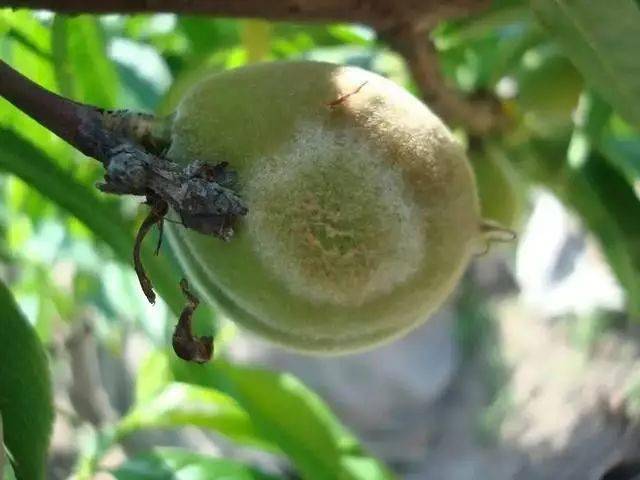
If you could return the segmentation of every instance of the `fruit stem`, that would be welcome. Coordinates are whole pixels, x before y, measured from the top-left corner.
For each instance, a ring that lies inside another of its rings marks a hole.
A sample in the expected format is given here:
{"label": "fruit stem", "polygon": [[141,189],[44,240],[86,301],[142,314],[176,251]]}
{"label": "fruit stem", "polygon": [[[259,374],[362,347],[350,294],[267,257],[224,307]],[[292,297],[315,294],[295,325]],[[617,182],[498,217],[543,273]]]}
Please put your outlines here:
{"label": "fruit stem", "polygon": [[480,231],[482,239],[485,243],[485,249],[478,254],[478,256],[486,255],[489,252],[490,248],[493,243],[511,243],[517,239],[517,233],[513,230],[503,226],[497,222],[487,219],[483,219],[480,224]]}

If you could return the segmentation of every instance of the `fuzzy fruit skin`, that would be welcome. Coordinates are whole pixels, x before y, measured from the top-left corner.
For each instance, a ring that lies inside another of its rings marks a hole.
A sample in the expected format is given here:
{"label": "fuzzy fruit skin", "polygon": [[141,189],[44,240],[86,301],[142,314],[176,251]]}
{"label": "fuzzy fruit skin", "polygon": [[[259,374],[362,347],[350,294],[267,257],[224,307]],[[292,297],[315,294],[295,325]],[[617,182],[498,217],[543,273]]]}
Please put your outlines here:
{"label": "fuzzy fruit skin", "polygon": [[[170,227],[170,237],[180,259],[199,291],[220,307],[237,323],[278,343],[306,352],[339,353],[362,349],[399,336],[423,322],[442,303],[456,283],[474,251],[479,233],[479,207],[474,177],[464,152],[441,121],[423,104],[393,82],[359,68],[304,61],[259,64],[218,74],[201,81],[180,101],[172,128],[172,144],[167,156],[183,164],[198,159],[213,163],[227,161],[238,174],[238,188],[250,212],[237,223],[235,237],[228,243],[181,228]],[[354,93],[332,107],[330,103],[348,93]]]}

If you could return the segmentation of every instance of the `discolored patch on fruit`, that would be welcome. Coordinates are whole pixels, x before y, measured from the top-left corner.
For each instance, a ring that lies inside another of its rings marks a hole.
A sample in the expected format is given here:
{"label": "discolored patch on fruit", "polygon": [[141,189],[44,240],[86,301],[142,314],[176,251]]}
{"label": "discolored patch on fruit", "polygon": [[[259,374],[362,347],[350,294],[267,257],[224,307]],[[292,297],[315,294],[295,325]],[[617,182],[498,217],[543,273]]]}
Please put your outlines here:
{"label": "discolored patch on fruit", "polygon": [[234,321],[283,345],[310,352],[339,353],[361,349],[398,337],[423,322],[448,297],[481,239],[478,199],[472,171],[462,148],[441,121],[421,102],[393,82],[359,68],[303,61],[260,64],[225,72],[204,79],[187,94],[178,107],[172,130],[172,143],[167,157],[184,164],[196,159],[214,164],[225,161],[238,173],[238,194],[247,202],[248,214],[237,222],[235,238],[227,243],[168,225],[170,238],[192,281],[207,300],[218,304]]}
{"label": "discolored patch on fruit", "polygon": [[318,123],[302,124],[293,134],[291,141],[272,156],[258,160],[246,175],[245,198],[252,214],[247,219],[247,225],[256,253],[266,267],[295,294],[319,303],[326,302],[338,305],[359,305],[377,295],[388,292],[415,273],[425,253],[424,223],[421,213],[406,187],[399,168],[388,164],[380,154],[367,146],[367,141],[348,129],[337,131]]}

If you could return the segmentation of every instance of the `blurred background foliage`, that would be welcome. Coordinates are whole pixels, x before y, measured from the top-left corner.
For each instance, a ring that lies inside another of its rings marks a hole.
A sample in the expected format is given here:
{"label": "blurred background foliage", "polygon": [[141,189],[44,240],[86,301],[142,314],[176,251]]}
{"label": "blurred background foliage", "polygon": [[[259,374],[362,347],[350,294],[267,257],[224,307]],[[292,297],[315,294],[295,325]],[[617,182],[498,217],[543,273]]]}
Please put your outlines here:
{"label": "blurred background foliage", "polygon": [[[163,300],[151,308],[139,290],[130,260],[134,232],[146,210],[138,200],[107,197],[93,187],[102,169],[2,99],[0,102],[0,274],[20,308],[8,300],[0,302],[0,316],[13,318],[29,339],[32,327],[48,355],[55,384],[82,382],[82,352],[69,353],[69,345],[90,335],[103,354],[118,359],[128,338],[141,338],[149,346],[137,372],[122,372],[130,377],[131,391],[120,394],[116,410],[96,416],[66,410],[57,388],[52,401],[47,394],[26,396],[22,409],[66,415],[77,430],[78,448],[69,470],[50,478],[89,478],[108,470],[116,479],[205,478],[253,479],[294,478],[294,471],[305,479],[390,479],[394,475],[369,454],[315,394],[290,374],[246,367],[224,359],[226,346],[232,343],[235,328],[221,321],[213,307],[204,305],[197,314],[197,331],[217,330],[217,361],[203,367],[179,363],[166,348],[183,299],[176,285],[181,272],[166,241],[159,256],[153,256],[149,240],[145,262]],[[640,65],[640,11],[634,1],[576,2],[570,11],[551,1],[496,0],[486,13],[440,24],[431,34],[447,83],[466,95],[495,94],[504,112],[507,127],[486,139],[469,138],[457,125],[455,131],[468,145],[479,184],[484,215],[517,231],[525,225],[531,210],[531,192],[542,187],[560,200],[595,238],[623,292],[625,319],[636,321],[640,312]],[[365,26],[341,24],[298,24],[169,15],[69,16],[9,9],[0,11],[0,57],[39,84],[72,99],[105,107],[169,113],[185,90],[202,75],[258,61],[303,58],[356,65],[385,75],[419,95],[403,60]],[[210,430],[236,444],[288,459],[293,467],[268,471],[251,461],[216,458],[184,449],[158,448],[125,456],[107,467],[103,458],[117,445],[125,445],[131,433],[152,428],[179,428],[187,426]],[[5,444],[16,465],[17,478],[43,478],[44,472],[25,473],[20,466],[44,459],[46,445],[26,451],[48,435],[50,416],[16,425],[7,420],[2,402]],[[18,357],[0,348],[0,374],[8,364],[36,387],[43,372],[29,370],[40,354],[36,343],[28,340]],[[22,397],[4,373],[0,383],[6,403]],[[18,336],[0,321],[1,345],[19,342]],[[463,343],[474,342],[474,333],[462,329]],[[460,312],[475,312],[479,309],[465,304]],[[6,479],[15,474],[6,462]]]}

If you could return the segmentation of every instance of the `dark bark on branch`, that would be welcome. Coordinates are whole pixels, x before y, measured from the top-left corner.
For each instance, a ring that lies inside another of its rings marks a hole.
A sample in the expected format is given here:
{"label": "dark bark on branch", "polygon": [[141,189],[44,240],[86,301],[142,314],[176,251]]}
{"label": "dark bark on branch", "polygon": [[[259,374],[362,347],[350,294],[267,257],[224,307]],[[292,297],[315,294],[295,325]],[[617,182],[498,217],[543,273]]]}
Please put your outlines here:
{"label": "dark bark on branch", "polygon": [[404,57],[415,81],[423,96],[425,102],[437,113],[450,123],[464,126],[469,133],[475,136],[483,136],[502,127],[503,117],[499,104],[495,98],[491,97],[468,99],[448,86],[439,68],[437,54],[426,30],[410,25],[406,25],[379,32],[381,36],[393,48]]}
{"label": "dark bark on branch", "polygon": [[85,115],[91,115],[90,109],[83,108],[71,101],[47,91],[10,67],[4,62],[0,60],[0,95],[64,140],[77,148],[84,153],[91,156],[87,151],[86,145],[82,145],[77,136],[82,122],[81,117]]}
{"label": "dark bark on branch", "polygon": [[470,13],[485,8],[490,2],[486,0],[102,0],[98,1],[76,0],[0,0],[0,7],[43,9],[68,13],[124,13],[169,12],[185,14],[201,14],[231,17],[257,17],[275,20],[302,21],[339,21],[365,23],[377,28],[385,28],[395,24],[410,22],[416,24]]}

